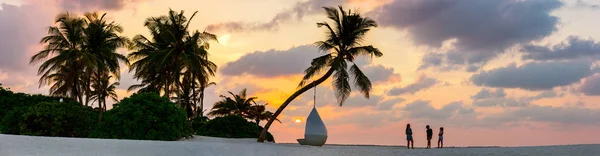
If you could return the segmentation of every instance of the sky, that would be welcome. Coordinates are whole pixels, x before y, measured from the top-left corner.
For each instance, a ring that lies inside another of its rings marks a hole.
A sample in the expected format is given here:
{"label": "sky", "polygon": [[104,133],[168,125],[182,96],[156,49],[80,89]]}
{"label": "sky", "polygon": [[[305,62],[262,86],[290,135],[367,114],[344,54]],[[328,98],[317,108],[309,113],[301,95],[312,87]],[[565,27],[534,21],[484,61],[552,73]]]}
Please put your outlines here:
{"label": "sky", "polygon": [[[169,9],[186,11],[187,16],[199,11],[189,27],[193,30],[207,31],[218,35],[219,42],[211,45],[209,58],[219,66],[217,76],[211,80],[218,84],[207,89],[205,108],[211,108],[213,103],[228,91],[237,92],[247,87],[249,95],[258,97],[260,103],[268,103],[268,109],[273,111],[294,92],[311,60],[323,54],[312,43],[325,39],[325,30],[315,24],[327,20],[321,7],[341,5],[349,9],[356,9],[364,16],[374,19],[379,25],[367,34],[362,45],[372,45],[380,49],[384,55],[379,58],[365,57],[355,61],[374,84],[370,99],[366,99],[354,88],[349,99],[340,107],[336,100],[329,80],[317,87],[316,106],[328,129],[328,144],[341,144],[406,145],[404,130],[407,123],[412,124],[416,146],[425,146],[425,125],[431,125],[437,134],[439,127],[445,127],[445,146],[521,146],[600,143],[600,65],[598,59],[600,55],[600,22],[596,19],[600,14],[600,0],[348,0],[170,0],[0,0],[0,83],[14,91],[36,94],[48,94],[48,86],[39,86],[37,71],[39,64],[29,64],[29,58],[43,47],[39,42],[57,14],[66,11],[80,14],[91,11],[106,13],[108,18],[124,27],[123,35],[132,38],[137,34],[148,35],[148,31],[143,25],[145,18],[167,14]],[[296,123],[296,119],[305,120],[313,106],[313,90],[301,95],[288,106],[279,118],[283,123],[274,123],[271,130],[278,142],[292,143],[303,137],[304,122]],[[127,67],[123,67],[118,94],[121,99],[133,93],[125,91],[129,86],[137,83]],[[121,54],[129,53],[128,49],[118,49]]]}

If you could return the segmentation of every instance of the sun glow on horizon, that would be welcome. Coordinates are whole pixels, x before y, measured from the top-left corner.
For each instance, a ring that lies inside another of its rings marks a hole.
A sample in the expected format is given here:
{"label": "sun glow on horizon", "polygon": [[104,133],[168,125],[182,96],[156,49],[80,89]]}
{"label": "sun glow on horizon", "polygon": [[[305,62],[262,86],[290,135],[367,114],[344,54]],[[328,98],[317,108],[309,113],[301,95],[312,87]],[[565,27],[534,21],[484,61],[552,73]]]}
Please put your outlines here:
{"label": "sun glow on horizon", "polygon": [[300,119],[295,119],[295,123],[299,123],[303,121]]}

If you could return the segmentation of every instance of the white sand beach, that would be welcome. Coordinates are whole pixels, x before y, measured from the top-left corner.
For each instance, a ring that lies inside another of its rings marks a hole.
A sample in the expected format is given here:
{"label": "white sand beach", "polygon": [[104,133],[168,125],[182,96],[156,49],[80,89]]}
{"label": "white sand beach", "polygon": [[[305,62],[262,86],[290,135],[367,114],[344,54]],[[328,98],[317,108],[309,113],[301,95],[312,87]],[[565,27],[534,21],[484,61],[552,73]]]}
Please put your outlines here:
{"label": "white sand beach", "polygon": [[181,141],[149,141],[127,140],[95,139],[73,138],[43,137],[7,135],[0,135],[0,156],[7,156],[107,156],[119,155],[136,156],[152,156],[175,155],[179,156],[190,155],[215,156],[301,156],[312,155],[319,156],[331,155],[360,156],[395,155],[399,156],[426,155],[463,156],[484,155],[495,155],[502,156],[506,155],[533,156],[589,156],[600,155],[600,145],[575,145],[553,146],[525,147],[487,148],[455,148],[433,149],[407,149],[400,147],[356,146],[333,146],[315,147],[290,144],[256,143],[254,139],[230,139],[196,136],[195,138]]}

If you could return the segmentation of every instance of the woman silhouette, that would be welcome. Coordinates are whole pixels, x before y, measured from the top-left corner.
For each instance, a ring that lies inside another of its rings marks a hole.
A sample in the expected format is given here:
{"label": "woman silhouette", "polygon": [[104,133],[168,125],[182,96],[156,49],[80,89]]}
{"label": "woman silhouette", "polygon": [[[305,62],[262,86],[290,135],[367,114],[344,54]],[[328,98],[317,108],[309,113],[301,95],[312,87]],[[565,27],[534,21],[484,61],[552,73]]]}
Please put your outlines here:
{"label": "woman silhouette", "polygon": [[413,150],[414,148],[414,141],[412,136],[413,132],[412,134],[412,129],[410,128],[410,124],[407,124],[405,134],[406,132],[407,138],[407,148],[411,149],[410,148],[409,144],[410,145],[412,145]]}

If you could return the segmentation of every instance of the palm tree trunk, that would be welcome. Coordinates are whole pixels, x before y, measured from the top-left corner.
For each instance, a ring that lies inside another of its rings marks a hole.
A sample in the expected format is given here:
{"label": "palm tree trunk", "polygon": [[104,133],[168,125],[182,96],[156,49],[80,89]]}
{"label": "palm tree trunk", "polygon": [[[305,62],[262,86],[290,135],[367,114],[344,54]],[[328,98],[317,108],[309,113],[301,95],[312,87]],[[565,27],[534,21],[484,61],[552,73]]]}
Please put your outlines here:
{"label": "palm tree trunk", "polygon": [[98,101],[99,109],[98,107],[99,113],[98,122],[100,122],[102,117],[103,110],[102,105],[102,101],[100,98]]}
{"label": "palm tree trunk", "polygon": [[301,89],[297,91],[288,98],[276,111],[271,117],[268,121],[260,135],[257,141],[258,142],[264,142],[267,132],[271,125],[277,118],[280,113],[286,108],[288,104],[292,101],[298,96],[310,89],[320,84],[330,77],[333,73],[334,72],[334,68],[330,68],[325,75],[318,79],[301,88]]}
{"label": "palm tree trunk", "polygon": [[203,85],[202,84],[201,89],[202,91],[200,95],[200,108],[199,106],[200,112],[200,117],[203,117],[204,116],[203,112],[204,114],[203,105],[204,94],[205,86]]}
{"label": "palm tree trunk", "polygon": [[75,85],[74,89],[74,93],[75,95],[73,96],[76,96],[78,101],[82,106],[83,104],[83,100],[81,95],[80,94],[79,87],[77,82],[78,81],[74,82],[74,87]]}
{"label": "palm tree trunk", "polygon": [[258,118],[256,119],[255,120],[258,127],[259,125],[260,119]]}
{"label": "palm tree trunk", "polygon": [[86,84],[83,86],[87,86],[85,90],[86,99],[85,102],[85,106],[87,107],[89,103],[90,99],[89,101],[91,94],[90,87],[89,87],[91,83],[91,77],[87,77],[89,78],[85,79]]}

